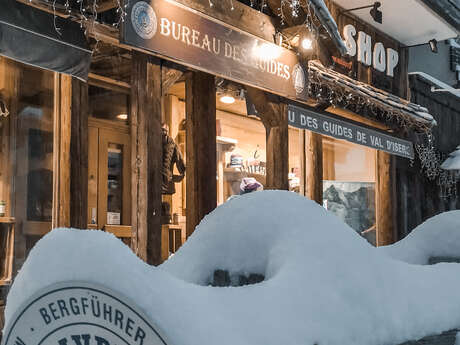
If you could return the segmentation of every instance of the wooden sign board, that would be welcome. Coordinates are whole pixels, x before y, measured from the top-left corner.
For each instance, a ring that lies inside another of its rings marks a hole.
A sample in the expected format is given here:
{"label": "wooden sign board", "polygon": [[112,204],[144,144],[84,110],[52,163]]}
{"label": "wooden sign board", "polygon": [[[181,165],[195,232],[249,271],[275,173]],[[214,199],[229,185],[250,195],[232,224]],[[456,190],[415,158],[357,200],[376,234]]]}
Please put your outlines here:
{"label": "wooden sign board", "polygon": [[406,140],[391,136],[381,132],[347,121],[339,119],[329,114],[302,108],[294,105],[289,105],[288,112],[289,125],[302,129],[306,129],[324,135],[330,136],[339,139],[346,140],[350,142],[386,152],[395,155],[410,159],[414,159],[414,148],[412,143]]}
{"label": "wooden sign board", "polygon": [[2,345],[21,345],[42,344],[75,345],[81,344],[104,345],[122,344],[131,345],[167,345],[164,336],[160,335],[157,327],[130,301],[123,296],[107,288],[93,284],[77,282],[68,282],[53,285],[37,293],[15,311],[13,318],[7,321],[6,329],[4,330]]}
{"label": "wooden sign board", "polygon": [[123,28],[121,40],[124,44],[150,51],[155,54],[189,67],[271,92],[291,99],[303,101],[307,101],[307,73],[301,65],[297,56],[294,52],[245,32],[195,10],[171,0],[147,0],[145,1],[130,1],[127,10],[127,19]]}

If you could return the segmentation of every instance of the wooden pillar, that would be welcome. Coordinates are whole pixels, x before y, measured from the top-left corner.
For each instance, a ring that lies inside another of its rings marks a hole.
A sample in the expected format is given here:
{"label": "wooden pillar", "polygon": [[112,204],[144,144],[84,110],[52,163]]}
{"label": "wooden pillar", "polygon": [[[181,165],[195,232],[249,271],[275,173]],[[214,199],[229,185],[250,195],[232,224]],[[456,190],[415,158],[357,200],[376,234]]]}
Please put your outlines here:
{"label": "wooden pillar", "polygon": [[266,189],[272,189],[289,190],[289,182],[288,178],[289,172],[289,151],[288,147],[289,141],[288,128],[287,105],[283,104],[280,104],[278,114],[279,118],[275,125],[272,124],[266,127],[266,139],[267,169]]}
{"label": "wooden pillar", "polygon": [[70,227],[70,146],[71,124],[72,94],[72,77],[66,75],[55,73],[54,88],[54,130],[53,153],[53,195],[52,228],[63,227]]}
{"label": "wooden pillar", "polygon": [[376,207],[376,223],[377,231],[376,236],[377,242],[377,246],[381,246],[388,245],[393,243],[394,220],[393,213],[393,200],[394,202],[392,183],[392,163],[391,155],[382,151],[377,151],[377,177],[376,196],[377,200]]}
{"label": "wooden pillar", "polygon": [[217,190],[216,171],[217,167],[216,158],[216,99],[215,80],[213,76],[202,72],[192,72],[187,76],[186,83],[186,184],[186,211],[187,223],[186,227],[187,237],[191,235],[196,227],[206,214],[212,211],[217,205]]}
{"label": "wooden pillar", "polygon": [[87,229],[88,225],[88,85],[73,77],[71,85],[72,104],[71,115],[70,164],[71,169],[70,174],[70,226],[74,228],[83,229]]}
{"label": "wooden pillar", "polygon": [[247,87],[248,95],[250,99],[256,107],[258,114],[262,121],[266,130],[266,152],[267,156],[266,181],[265,189],[272,189],[289,190],[289,185],[288,175],[289,171],[289,152],[288,145],[289,141],[287,105],[280,102],[277,97],[272,97],[263,91],[251,87]]}
{"label": "wooden pillar", "polygon": [[133,51],[132,58],[131,116],[132,172],[132,227],[133,235],[132,246],[135,253],[149,264],[156,265],[161,264],[161,185],[162,179],[161,174],[162,156],[161,121],[162,110],[161,105],[162,90],[161,73],[161,61],[139,52]]}
{"label": "wooden pillar", "polygon": [[305,180],[306,178],[305,186],[306,196],[310,199],[315,201],[322,206],[323,198],[323,160],[322,139],[322,135],[306,130],[305,131]]}

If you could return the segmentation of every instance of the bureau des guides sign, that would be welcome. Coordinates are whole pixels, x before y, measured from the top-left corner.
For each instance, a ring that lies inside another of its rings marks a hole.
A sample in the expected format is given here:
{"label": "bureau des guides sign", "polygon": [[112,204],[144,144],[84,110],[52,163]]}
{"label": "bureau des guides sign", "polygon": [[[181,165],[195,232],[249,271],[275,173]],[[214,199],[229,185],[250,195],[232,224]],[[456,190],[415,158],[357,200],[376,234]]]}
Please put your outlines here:
{"label": "bureau des guides sign", "polygon": [[172,0],[152,0],[138,1],[132,0],[128,2],[127,17],[122,33],[121,42],[128,45],[147,50],[162,57],[196,69],[232,80],[263,89],[288,98],[307,101],[307,75],[296,54],[292,51],[266,41]]}
{"label": "bureau des guides sign", "polygon": [[35,295],[19,309],[11,320],[7,320],[7,327],[4,332],[2,345],[166,345],[165,341],[158,331],[142,312],[136,308],[124,298],[105,288],[89,284],[75,283],[64,283],[52,286]]}

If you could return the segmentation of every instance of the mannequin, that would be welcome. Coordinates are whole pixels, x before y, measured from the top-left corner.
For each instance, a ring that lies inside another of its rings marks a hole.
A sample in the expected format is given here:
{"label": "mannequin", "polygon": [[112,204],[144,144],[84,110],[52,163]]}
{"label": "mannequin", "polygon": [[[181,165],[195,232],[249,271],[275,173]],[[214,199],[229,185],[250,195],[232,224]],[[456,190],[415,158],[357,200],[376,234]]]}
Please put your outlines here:
{"label": "mannequin", "polygon": [[[174,141],[169,135],[169,126],[163,123],[162,128],[163,161],[162,172],[162,195],[171,195],[176,192],[175,183],[179,183],[184,179],[186,170],[184,161],[178,145]],[[162,202],[162,224],[169,224],[171,221],[171,211],[170,213],[171,205],[167,202]],[[176,166],[179,173],[179,175],[174,175],[174,166]]]}

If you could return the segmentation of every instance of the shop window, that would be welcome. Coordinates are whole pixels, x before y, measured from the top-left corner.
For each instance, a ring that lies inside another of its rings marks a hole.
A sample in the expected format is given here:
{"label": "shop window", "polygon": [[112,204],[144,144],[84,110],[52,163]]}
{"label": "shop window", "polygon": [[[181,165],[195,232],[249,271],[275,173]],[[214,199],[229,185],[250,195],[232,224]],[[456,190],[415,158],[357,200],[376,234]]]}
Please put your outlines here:
{"label": "shop window", "polygon": [[302,162],[304,139],[304,131],[299,129],[290,127],[289,130],[289,190],[297,193],[304,194],[304,189],[303,178],[304,174]]}
{"label": "shop window", "polygon": [[266,131],[261,121],[244,115],[221,111],[217,111],[217,167],[218,165],[217,178],[218,204],[225,202],[230,196],[241,194],[253,189],[258,189],[266,185]]}
{"label": "shop window", "polygon": [[376,151],[366,147],[327,137],[323,137],[323,206],[330,211],[335,214],[356,231],[368,239],[375,246],[376,220],[375,184],[376,180]]}

